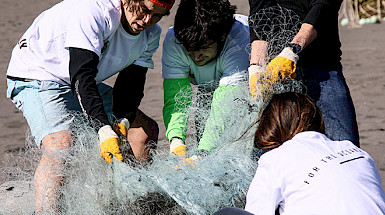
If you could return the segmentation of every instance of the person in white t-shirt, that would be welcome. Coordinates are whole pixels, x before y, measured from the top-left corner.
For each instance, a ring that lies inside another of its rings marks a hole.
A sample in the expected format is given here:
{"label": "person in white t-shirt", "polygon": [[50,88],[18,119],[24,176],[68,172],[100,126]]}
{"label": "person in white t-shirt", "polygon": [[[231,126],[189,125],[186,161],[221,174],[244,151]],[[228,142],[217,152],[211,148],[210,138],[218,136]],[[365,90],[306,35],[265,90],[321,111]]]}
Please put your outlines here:
{"label": "person in white t-shirt", "polygon": [[[162,64],[162,72],[164,92],[164,99],[163,116],[166,129],[166,136],[170,143],[170,153],[183,156],[187,154],[185,144],[187,129],[187,123],[189,116],[185,113],[190,105],[193,96],[191,84],[198,86],[198,102],[207,109],[211,105],[211,110],[221,105],[221,99],[235,90],[247,79],[246,72],[249,66],[249,55],[246,48],[249,43],[249,30],[247,16],[235,14],[236,8],[229,1],[205,0],[185,0],[180,3],[176,13],[174,26],[168,29],[163,45]],[[203,129],[205,123],[195,116],[197,135],[199,141],[198,152],[205,154],[217,147],[215,139],[222,131]],[[217,123],[218,128],[222,127],[219,119],[209,116],[206,125]],[[177,94],[184,94],[183,98],[177,98]],[[200,96],[206,93],[210,96]]]}
{"label": "person in white t-shirt", "polygon": [[[56,210],[57,192],[62,180],[60,176],[64,160],[50,155],[69,147],[72,142],[71,125],[74,119],[73,111],[81,111],[95,123],[99,135],[101,154],[108,164],[113,156],[122,162],[123,158],[119,147],[118,137],[126,138],[131,146],[133,156],[142,163],[149,159],[149,148],[155,148],[156,144],[149,146],[151,141],[156,143],[159,131],[157,123],[138,109],[143,93],[146,73],[148,69],[154,67],[152,56],[159,46],[161,29],[157,22],[164,16],[168,14],[175,0],[64,0],[39,15],[21,38],[13,50],[7,73],[7,95],[22,112],[28,123],[36,144],[42,149],[43,154],[35,174],[36,212]],[[119,72],[113,89],[101,82]]]}
{"label": "person in white t-shirt", "polygon": [[307,214],[336,214],[340,215],[385,214],[385,194],[381,184],[381,178],[373,160],[370,155],[347,140],[343,141],[333,141],[324,136],[325,128],[321,112],[310,97],[297,93],[292,92],[273,95],[272,99],[261,116],[254,140],[256,147],[269,150],[259,158],[257,170],[247,193],[245,210],[234,208],[226,208],[216,213],[216,215],[225,214],[275,214],[276,209],[280,214],[294,215]]}

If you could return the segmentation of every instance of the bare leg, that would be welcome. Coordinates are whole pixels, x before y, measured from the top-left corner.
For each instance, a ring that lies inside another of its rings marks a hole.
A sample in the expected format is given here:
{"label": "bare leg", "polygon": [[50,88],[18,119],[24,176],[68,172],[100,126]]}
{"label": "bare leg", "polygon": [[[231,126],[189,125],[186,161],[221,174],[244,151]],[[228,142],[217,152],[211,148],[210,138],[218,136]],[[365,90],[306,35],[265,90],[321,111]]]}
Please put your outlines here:
{"label": "bare leg", "polygon": [[130,144],[135,157],[139,162],[145,163],[151,159],[149,155],[151,149],[155,149],[158,138],[159,130],[158,124],[152,119],[143,113],[142,111],[138,110],[136,116],[135,120],[128,132],[127,138]]}
{"label": "bare leg", "polygon": [[59,211],[58,204],[59,194],[58,192],[59,188],[62,184],[63,177],[61,173],[63,170],[66,153],[67,153],[65,149],[68,149],[71,143],[72,136],[70,131],[61,131],[46,136],[42,141],[42,156],[38,166],[36,170],[34,179],[35,195],[35,212],[38,214],[51,214]]}

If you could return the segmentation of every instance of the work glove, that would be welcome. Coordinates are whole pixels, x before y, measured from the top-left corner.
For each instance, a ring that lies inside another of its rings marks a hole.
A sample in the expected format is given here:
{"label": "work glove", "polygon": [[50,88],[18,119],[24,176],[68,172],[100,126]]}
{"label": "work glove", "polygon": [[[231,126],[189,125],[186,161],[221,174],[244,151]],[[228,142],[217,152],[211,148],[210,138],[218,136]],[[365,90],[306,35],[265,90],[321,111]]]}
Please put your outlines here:
{"label": "work glove", "polygon": [[254,100],[257,100],[258,96],[263,102],[266,102],[273,92],[273,87],[275,82],[272,82],[266,75],[263,68],[259,65],[252,65],[248,68],[249,74],[249,90]]}
{"label": "work glove", "polygon": [[188,158],[183,159],[181,163],[181,165],[177,165],[176,167],[177,169],[181,169],[181,166],[189,166],[195,169],[195,164],[204,157],[208,155],[210,153],[206,150],[199,150],[196,155],[194,155]]}
{"label": "work glove", "polygon": [[259,88],[263,87],[260,85],[262,77],[263,77],[263,71],[264,73],[262,66],[261,66],[257,64],[253,64],[248,68],[249,76],[249,90],[254,99],[259,95],[261,89]]}
{"label": "work glove", "polygon": [[121,118],[117,120],[113,123],[113,129],[115,132],[117,134],[124,137],[125,138],[127,138],[128,130],[130,127],[130,122],[125,118]]}
{"label": "work glove", "polygon": [[185,167],[189,166],[193,168],[194,169],[195,169],[195,165],[201,158],[201,157],[197,155],[194,155],[188,158],[183,159],[181,163],[181,164],[176,166],[177,169],[181,169],[183,165]]}
{"label": "work glove", "polygon": [[280,80],[286,80],[290,78],[294,79],[296,76],[295,69],[296,71],[296,64],[298,60],[298,55],[293,52],[291,48],[287,47],[282,50],[282,52],[269,63],[266,68],[266,78],[269,78],[271,82],[276,82]]}
{"label": "work glove", "polygon": [[178,156],[186,156],[186,152],[187,148],[184,143],[184,142],[181,138],[173,137],[172,139],[171,137],[170,152],[171,153]]}
{"label": "work glove", "polygon": [[100,151],[100,153],[101,157],[109,164],[111,163],[112,157],[113,156],[117,159],[121,161],[123,161],[123,157],[120,150],[119,145],[118,136],[113,130],[110,125],[106,125],[102,127],[101,127],[98,132],[99,136],[101,153]]}

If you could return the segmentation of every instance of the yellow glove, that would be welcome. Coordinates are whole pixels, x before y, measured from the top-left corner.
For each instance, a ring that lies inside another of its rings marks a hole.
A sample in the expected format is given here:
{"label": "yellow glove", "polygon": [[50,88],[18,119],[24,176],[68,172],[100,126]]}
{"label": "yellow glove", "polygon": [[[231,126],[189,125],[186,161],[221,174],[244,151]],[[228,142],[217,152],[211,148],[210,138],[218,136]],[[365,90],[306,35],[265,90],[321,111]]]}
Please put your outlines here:
{"label": "yellow glove", "polygon": [[110,125],[106,125],[102,127],[101,127],[98,132],[100,141],[100,147],[101,151],[100,154],[103,159],[109,164],[111,163],[112,156],[121,161],[123,161],[123,157],[120,150],[119,145],[118,137],[116,133],[113,130]]}
{"label": "yellow glove", "polygon": [[259,95],[261,100],[262,98],[262,101],[266,101],[271,95],[273,91],[273,87],[274,83],[267,77],[264,71],[263,67],[262,67],[258,65],[252,65],[248,68],[249,74],[249,90],[255,101]]}
{"label": "yellow glove", "polygon": [[183,140],[179,138],[173,137],[172,139],[171,137],[170,152],[171,153],[178,156],[186,156],[187,147],[185,145]]}
{"label": "yellow glove", "polygon": [[296,76],[295,69],[296,71],[296,64],[298,59],[298,55],[293,52],[291,48],[287,47],[285,48],[284,48],[282,52],[269,63],[266,68],[266,78],[269,78],[271,82],[276,82],[280,80],[286,80],[290,78],[295,78]]}
{"label": "yellow glove", "polygon": [[122,118],[117,120],[113,123],[113,130],[119,135],[124,136],[122,137],[127,138],[128,129],[130,128],[130,123],[126,118]]}
{"label": "yellow glove", "polygon": [[252,65],[248,68],[249,76],[249,90],[254,99],[259,95],[261,90],[260,87],[260,82],[263,76],[263,68],[259,65]]}
{"label": "yellow glove", "polygon": [[177,165],[176,167],[177,169],[181,169],[182,167],[180,166],[189,166],[193,168],[194,169],[195,169],[195,165],[201,158],[201,157],[197,155],[193,155],[193,156],[182,160],[181,165]]}

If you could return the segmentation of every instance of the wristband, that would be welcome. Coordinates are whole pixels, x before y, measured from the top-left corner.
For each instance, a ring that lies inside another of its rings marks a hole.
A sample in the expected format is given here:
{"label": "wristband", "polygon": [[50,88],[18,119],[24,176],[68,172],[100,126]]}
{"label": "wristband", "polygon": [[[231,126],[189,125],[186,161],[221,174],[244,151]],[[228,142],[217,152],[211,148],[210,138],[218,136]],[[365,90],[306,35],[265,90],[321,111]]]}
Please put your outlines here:
{"label": "wristband", "polygon": [[288,43],[287,47],[291,48],[293,52],[294,53],[298,55],[302,50],[302,47],[299,45],[295,43]]}

